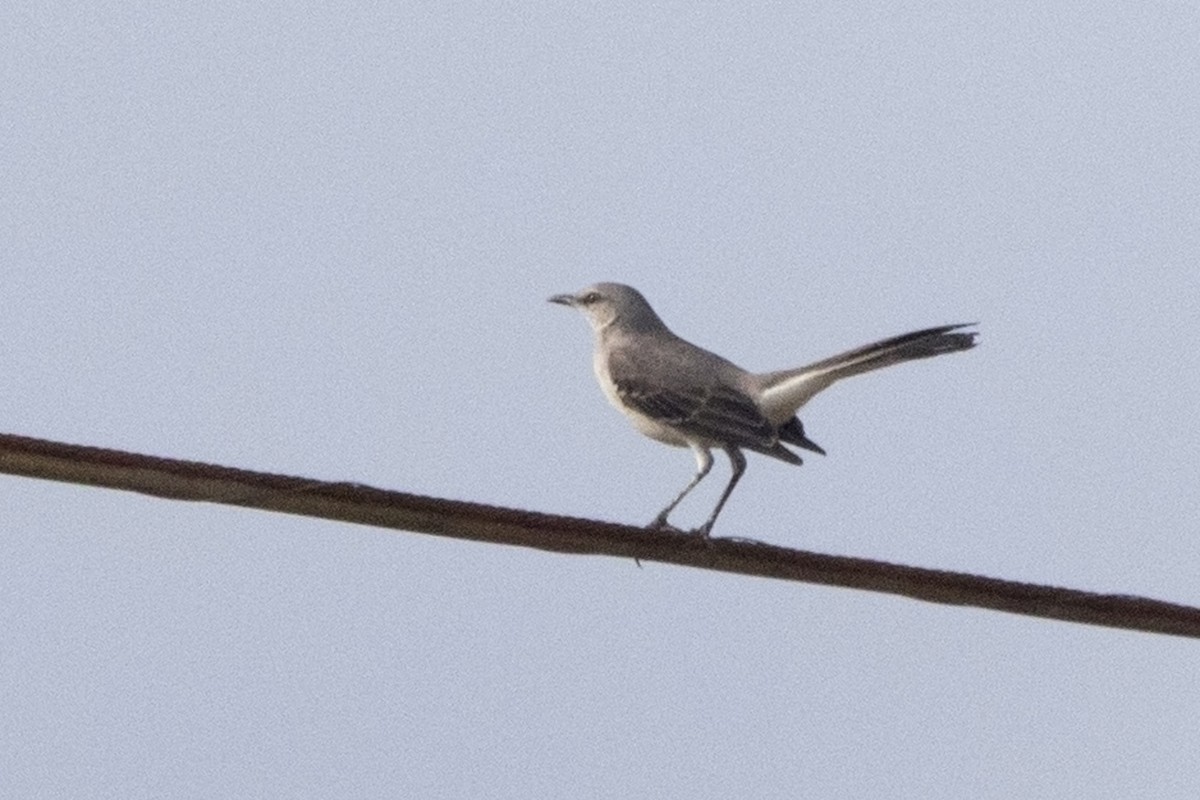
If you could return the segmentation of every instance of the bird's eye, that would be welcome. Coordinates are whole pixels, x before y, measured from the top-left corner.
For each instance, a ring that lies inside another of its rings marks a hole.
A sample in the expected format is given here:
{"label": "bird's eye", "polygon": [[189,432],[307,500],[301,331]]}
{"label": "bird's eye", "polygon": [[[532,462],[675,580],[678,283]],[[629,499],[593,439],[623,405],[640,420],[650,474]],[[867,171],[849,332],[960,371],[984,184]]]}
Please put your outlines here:
{"label": "bird's eye", "polygon": [[591,304],[600,300],[600,295],[598,292],[593,291],[586,293],[581,299],[582,304]]}

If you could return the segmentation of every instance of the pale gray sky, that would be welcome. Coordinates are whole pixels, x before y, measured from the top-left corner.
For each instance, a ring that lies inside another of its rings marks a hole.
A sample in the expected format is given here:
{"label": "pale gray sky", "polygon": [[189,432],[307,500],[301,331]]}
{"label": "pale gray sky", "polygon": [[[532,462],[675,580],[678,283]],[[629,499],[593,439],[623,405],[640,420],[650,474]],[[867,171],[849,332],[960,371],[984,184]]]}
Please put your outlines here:
{"label": "pale gray sky", "polygon": [[[811,4],[219,3],[194,7],[17,1],[0,12],[0,429],[20,434],[631,523],[647,522],[691,475],[691,455],[644,440],[606,404],[593,380],[585,322],[544,299],[602,279],[637,285],[677,332],[754,370],[788,367],[927,324],[980,320],[979,349],[848,381],[811,403],[802,419],[828,453],[797,468],[755,456],[715,531],[803,548],[1200,604],[1200,353],[1200,12],[1182,4]],[[923,604],[891,597],[599,558],[567,557],[0,476],[0,794],[16,797],[835,797],[1192,797],[1200,780],[1200,649],[1195,642]],[[677,518],[701,522],[728,474],[722,462]]]}

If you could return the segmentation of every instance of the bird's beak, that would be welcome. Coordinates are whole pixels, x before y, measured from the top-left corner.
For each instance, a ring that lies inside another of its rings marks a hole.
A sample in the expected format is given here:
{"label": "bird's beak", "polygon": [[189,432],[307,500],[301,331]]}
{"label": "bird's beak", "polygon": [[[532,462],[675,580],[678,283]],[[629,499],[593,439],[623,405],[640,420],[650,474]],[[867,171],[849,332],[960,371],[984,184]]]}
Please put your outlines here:
{"label": "bird's beak", "polygon": [[560,294],[548,298],[548,302],[569,306],[574,306],[576,301],[574,296],[569,294]]}

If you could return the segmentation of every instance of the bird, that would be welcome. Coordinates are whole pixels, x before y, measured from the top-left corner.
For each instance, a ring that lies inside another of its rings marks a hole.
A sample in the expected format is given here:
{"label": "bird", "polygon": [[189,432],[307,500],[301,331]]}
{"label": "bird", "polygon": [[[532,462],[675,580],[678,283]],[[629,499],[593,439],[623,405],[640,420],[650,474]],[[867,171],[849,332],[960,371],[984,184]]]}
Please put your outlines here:
{"label": "bird", "polygon": [[712,470],[712,449],[723,450],[731,461],[732,475],[707,520],[689,533],[706,538],[746,468],[745,449],[799,466],[803,459],[787,445],[825,456],[826,451],[808,437],[796,412],[817,394],[843,378],[909,361],[971,349],[979,332],[964,330],[978,323],[958,323],[927,328],[891,337],[797,368],[755,374],[672,333],[640,292],[622,283],[601,282],[574,293],[553,295],[548,301],[579,310],[589,322],[594,334],[593,368],[599,384],[610,403],[625,414],[640,433],[661,443],[690,449],[696,460],[696,472],[683,489],[646,527],[679,531],[667,519],[679,504]]}

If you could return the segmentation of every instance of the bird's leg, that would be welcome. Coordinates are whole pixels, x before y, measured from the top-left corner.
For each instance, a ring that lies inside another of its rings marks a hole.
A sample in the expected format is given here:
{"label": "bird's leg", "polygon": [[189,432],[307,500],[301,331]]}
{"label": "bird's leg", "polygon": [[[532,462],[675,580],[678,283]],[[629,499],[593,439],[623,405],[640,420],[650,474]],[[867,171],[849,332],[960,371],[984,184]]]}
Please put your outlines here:
{"label": "bird's leg", "polygon": [[697,463],[697,471],[693,478],[674,500],[663,509],[650,524],[650,528],[671,528],[667,520],[669,515],[692,489],[709,473],[713,462],[711,454],[707,449],[693,445],[692,449]]}
{"label": "bird's leg", "polygon": [[715,508],[707,521],[693,532],[699,536],[708,537],[715,521],[746,468],[746,458],[738,448],[728,447],[724,449],[731,460],[732,474],[729,482],[718,501]]}

